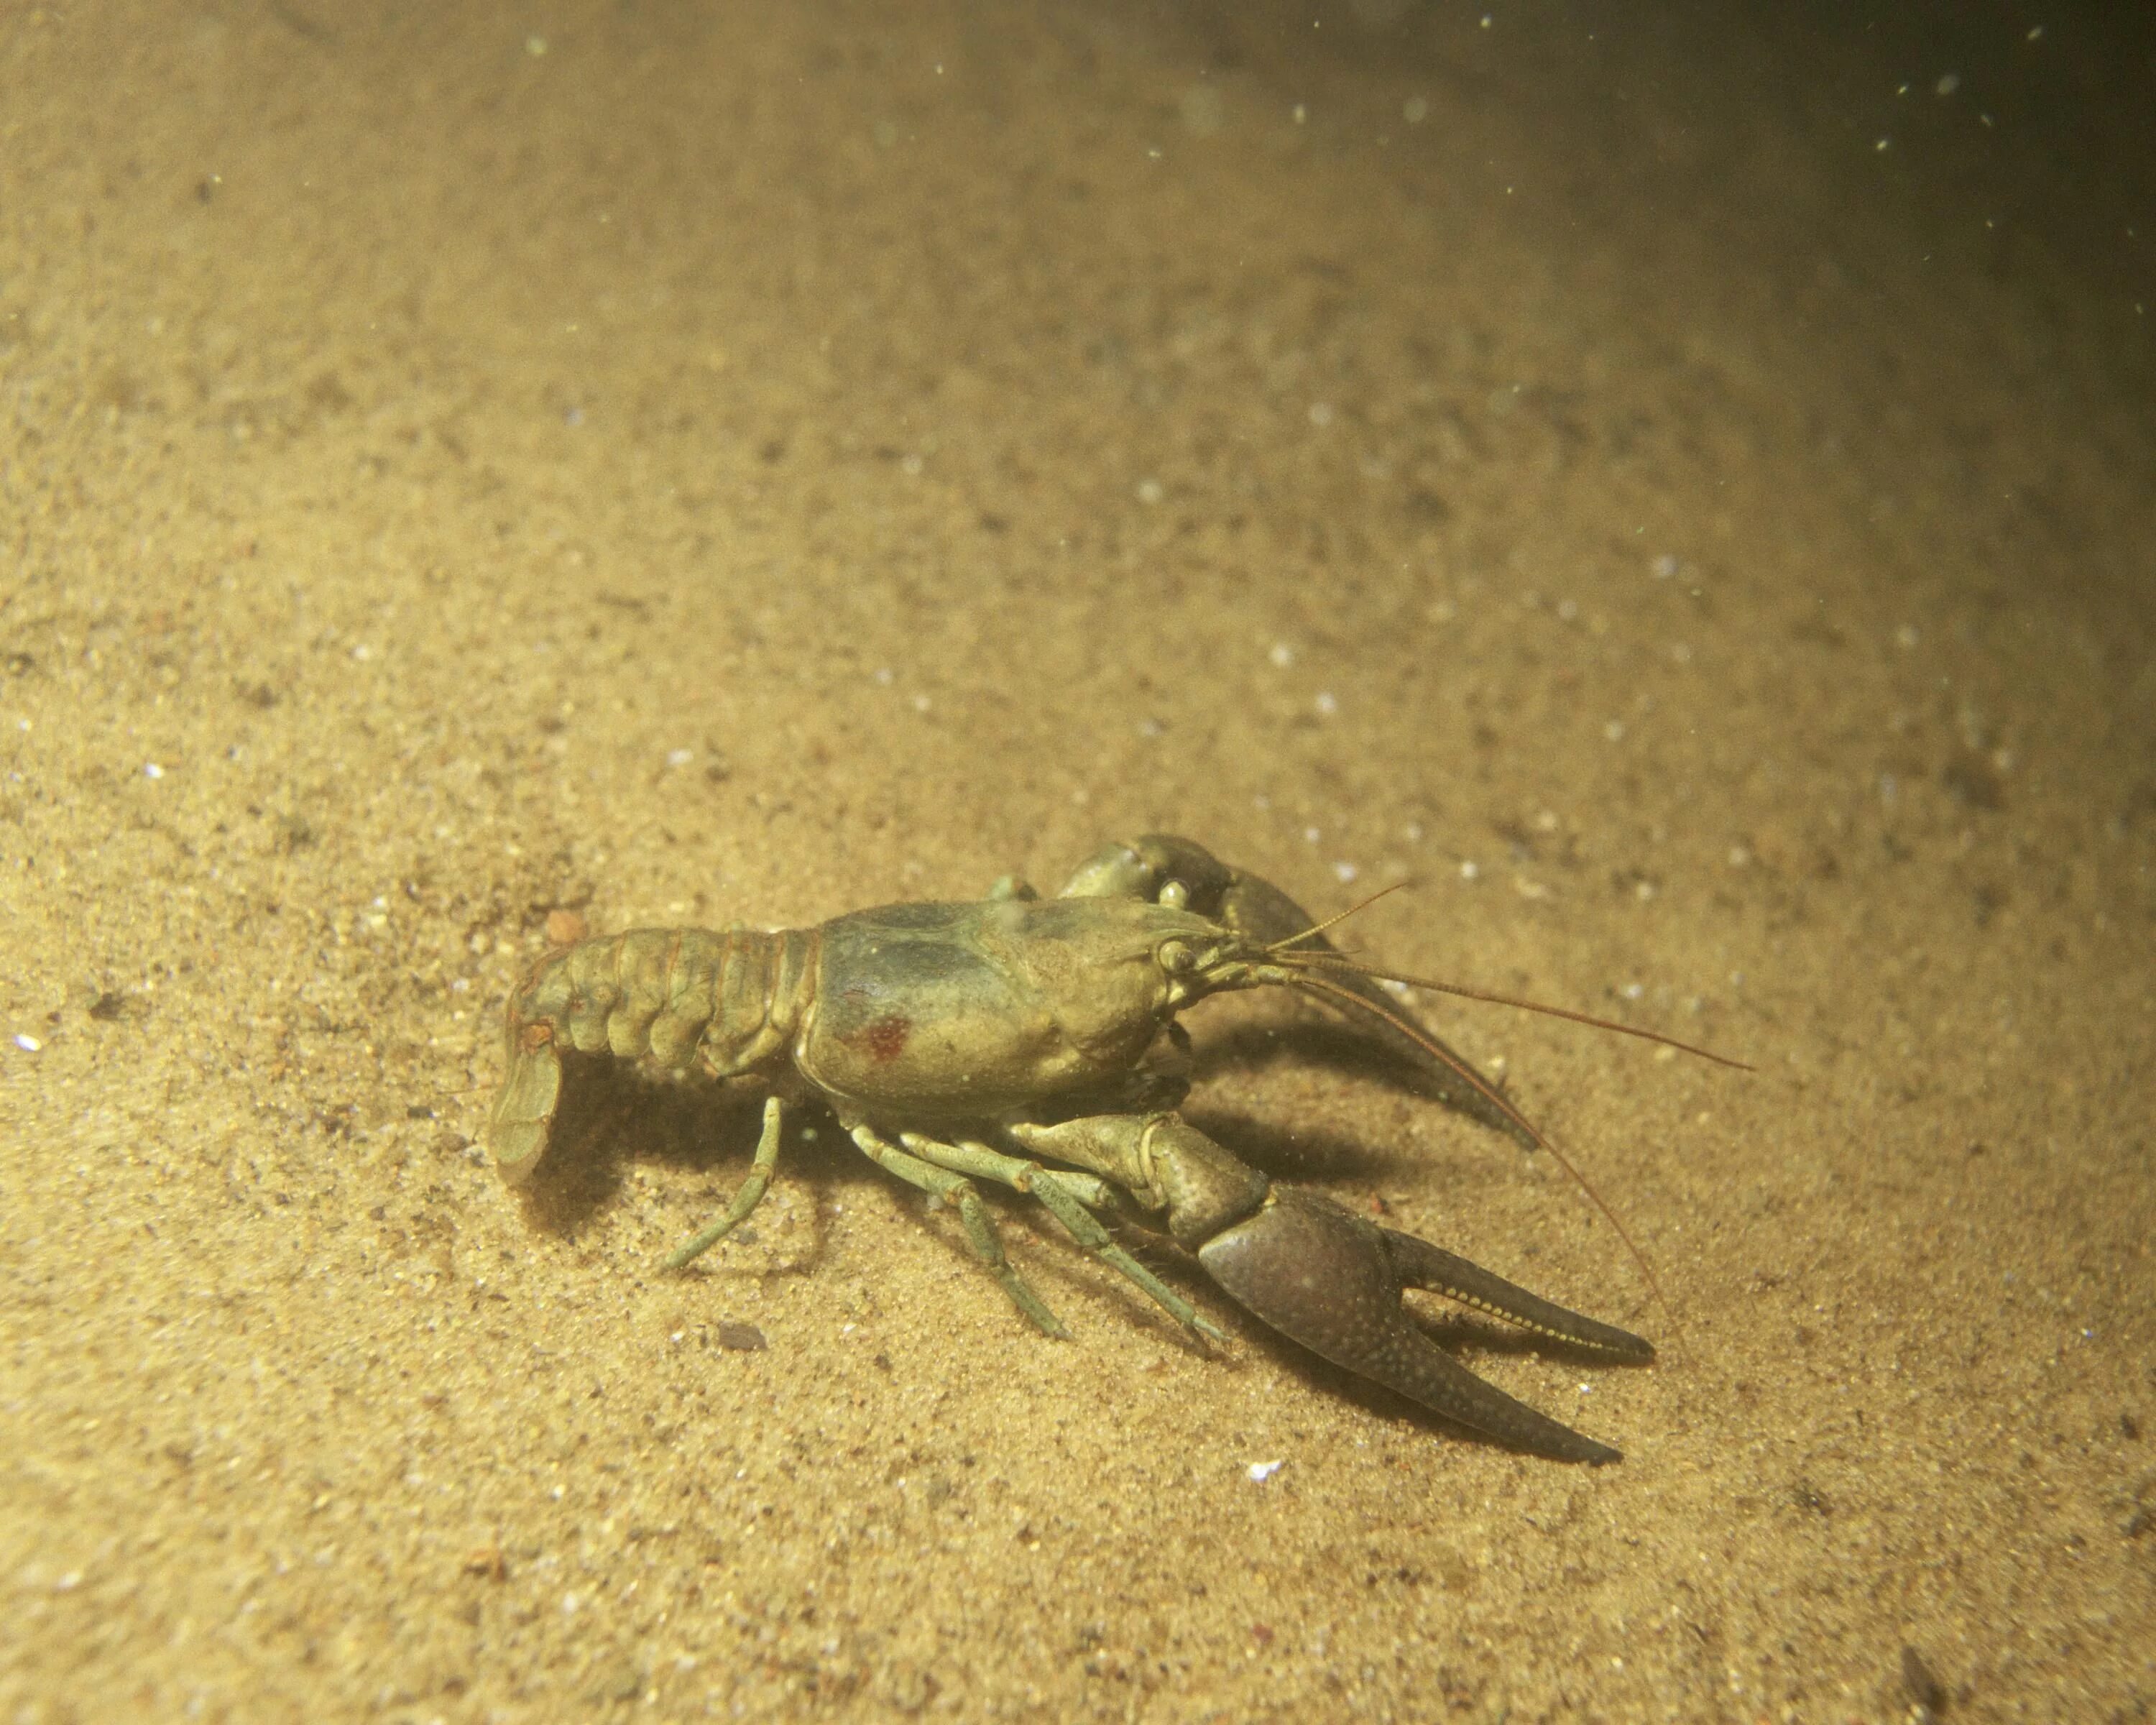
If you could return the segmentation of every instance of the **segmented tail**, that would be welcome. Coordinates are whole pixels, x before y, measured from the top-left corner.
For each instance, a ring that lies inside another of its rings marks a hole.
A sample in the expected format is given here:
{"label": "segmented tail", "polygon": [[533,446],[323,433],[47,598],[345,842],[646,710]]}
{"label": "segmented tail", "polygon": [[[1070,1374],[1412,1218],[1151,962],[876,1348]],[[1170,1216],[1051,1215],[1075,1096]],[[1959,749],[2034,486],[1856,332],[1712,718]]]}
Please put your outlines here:
{"label": "segmented tail", "polygon": [[675,1071],[696,1064],[718,1077],[750,1071],[783,1055],[800,1021],[814,948],[814,932],[646,928],[587,941],[547,954],[513,990],[507,1009],[506,1073],[490,1119],[487,1140],[503,1177],[518,1183],[528,1177],[547,1149],[561,1098],[561,1050],[629,1060],[648,1057]]}

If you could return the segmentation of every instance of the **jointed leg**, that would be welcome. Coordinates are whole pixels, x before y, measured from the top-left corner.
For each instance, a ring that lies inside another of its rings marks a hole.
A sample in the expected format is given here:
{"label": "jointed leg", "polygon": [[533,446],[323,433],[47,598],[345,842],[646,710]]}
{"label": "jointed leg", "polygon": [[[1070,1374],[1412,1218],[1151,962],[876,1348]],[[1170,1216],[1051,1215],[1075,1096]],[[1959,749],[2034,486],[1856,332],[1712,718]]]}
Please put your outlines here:
{"label": "jointed leg", "polygon": [[969,1245],[978,1260],[989,1269],[1021,1312],[1048,1336],[1067,1339],[1068,1332],[1009,1261],[986,1207],[971,1181],[898,1147],[865,1125],[850,1129],[853,1139],[871,1161],[906,1183],[950,1202],[957,1209]]}
{"label": "jointed leg", "polygon": [[783,1106],[779,1097],[773,1096],[766,1101],[762,1134],[751,1172],[726,1214],[675,1250],[665,1260],[666,1268],[680,1270],[727,1235],[753,1211],[764,1196],[774,1168],[782,1132]]}
{"label": "jointed leg", "polygon": [[[1224,1343],[1226,1336],[1117,1243],[1086,1204],[1107,1201],[1107,1190],[1093,1177],[1044,1168],[1040,1163],[1001,1154],[975,1141],[943,1142],[907,1132],[901,1139],[909,1151],[936,1166],[997,1182],[1038,1199],[1069,1230],[1079,1244],[1123,1275],[1184,1327]],[[1075,1191],[1095,1194],[1081,1201]]]}

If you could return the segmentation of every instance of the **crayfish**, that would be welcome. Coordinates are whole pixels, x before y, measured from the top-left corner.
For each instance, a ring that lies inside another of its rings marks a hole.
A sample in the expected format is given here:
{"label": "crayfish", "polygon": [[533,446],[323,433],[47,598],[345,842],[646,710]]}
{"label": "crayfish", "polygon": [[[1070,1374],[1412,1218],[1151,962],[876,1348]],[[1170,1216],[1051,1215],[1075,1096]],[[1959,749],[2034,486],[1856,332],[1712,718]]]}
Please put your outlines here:
{"label": "crayfish", "polygon": [[[1250,1313],[1306,1348],[1459,1424],[1550,1459],[1603,1463],[1619,1455],[1476,1378],[1433,1342],[1403,1311],[1403,1289],[1424,1289],[1617,1361],[1646,1362],[1655,1351],[1645,1338],[1554,1304],[1422,1239],[1363,1219],[1319,1194],[1277,1183],[1181,1118],[1189,1045],[1176,1015],[1208,994],[1279,985],[1363,1015],[1394,1048],[1422,1062],[1461,1106],[1535,1145],[1544,1141],[1489,1084],[1380,986],[1391,978],[1340,952],[1287,894],[1176,835],[1152,834],[1104,847],[1050,900],[1008,878],[978,901],[894,904],[798,930],[637,929],[556,949],[521,980],[507,1005],[507,1067],[488,1135],[502,1174],[521,1182],[546,1151],[560,1099],[565,1049],[729,1077],[793,1071],[878,1167],[955,1207],[969,1247],[1031,1322],[1052,1337],[1067,1332],[1007,1256],[976,1183],[989,1181],[1029,1196],[1189,1332],[1224,1339],[1188,1301],[1120,1245],[1101,1219],[1124,1194]],[[683,1266],[742,1223],[765,1194],[778,1158],[784,1104],[768,1099],[752,1169],[727,1211],[667,1260]]]}

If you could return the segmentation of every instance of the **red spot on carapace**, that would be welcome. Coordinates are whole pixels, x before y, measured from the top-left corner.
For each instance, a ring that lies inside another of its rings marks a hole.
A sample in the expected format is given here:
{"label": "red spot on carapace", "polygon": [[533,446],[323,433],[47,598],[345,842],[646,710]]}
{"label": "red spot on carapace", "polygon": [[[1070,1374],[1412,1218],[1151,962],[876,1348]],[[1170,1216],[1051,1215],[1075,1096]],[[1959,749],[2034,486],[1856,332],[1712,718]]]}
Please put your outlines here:
{"label": "red spot on carapace", "polygon": [[912,1028],[909,1019],[896,1014],[887,1014],[871,1022],[863,1032],[860,1040],[870,1056],[879,1063],[887,1063],[897,1058],[905,1050]]}

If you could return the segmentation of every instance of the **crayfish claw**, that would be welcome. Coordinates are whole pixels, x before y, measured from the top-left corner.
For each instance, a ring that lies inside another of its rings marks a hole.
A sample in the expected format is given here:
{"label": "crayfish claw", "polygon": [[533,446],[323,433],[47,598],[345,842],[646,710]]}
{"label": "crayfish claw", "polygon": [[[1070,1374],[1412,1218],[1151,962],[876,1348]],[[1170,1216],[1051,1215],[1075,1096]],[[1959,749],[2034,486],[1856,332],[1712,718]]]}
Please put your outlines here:
{"label": "crayfish claw", "polygon": [[[1636,1358],[1652,1354],[1645,1342],[1551,1305],[1411,1236],[1378,1229],[1315,1194],[1275,1186],[1260,1209],[1216,1235],[1198,1250],[1202,1265],[1225,1291],[1270,1326],[1332,1362],[1395,1391],[1445,1417],[1517,1448],[1555,1460],[1602,1464],[1620,1459],[1620,1452],[1562,1425],[1475,1376],[1430,1339],[1401,1308],[1403,1283],[1429,1286],[1543,1330]],[[1594,1335],[1548,1322],[1551,1312]]]}
{"label": "crayfish claw", "polygon": [[1402,1286],[1435,1291],[1459,1303],[1492,1314],[1530,1331],[1634,1363],[1645,1363],[1655,1357],[1654,1344],[1641,1337],[1568,1309],[1529,1291],[1461,1257],[1410,1234],[1378,1228],[1388,1256]]}
{"label": "crayfish claw", "polygon": [[1220,919],[1226,895],[1241,877],[1196,842],[1172,834],[1148,834],[1133,840],[1110,842],[1082,863],[1058,893],[1060,897],[1124,897],[1150,902],[1173,902],[1201,916]]}

